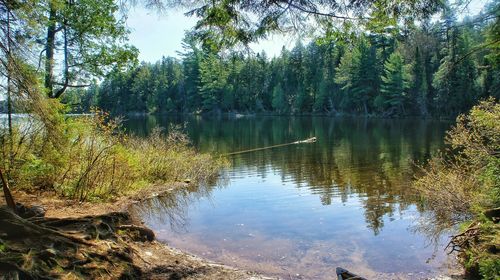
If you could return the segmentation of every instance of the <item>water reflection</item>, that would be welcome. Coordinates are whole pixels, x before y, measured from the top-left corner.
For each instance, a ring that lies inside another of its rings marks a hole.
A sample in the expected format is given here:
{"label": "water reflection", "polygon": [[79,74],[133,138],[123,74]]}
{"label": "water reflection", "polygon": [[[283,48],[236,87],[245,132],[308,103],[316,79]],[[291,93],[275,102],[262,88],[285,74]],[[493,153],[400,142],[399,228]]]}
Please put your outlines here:
{"label": "water reflection", "polygon": [[290,142],[314,136],[318,139],[317,143],[290,146],[231,157],[233,169],[229,176],[237,177],[244,176],[248,168],[265,179],[269,167],[275,172],[279,173],[284,181],[292,181],[299,187],[309,188],[313,193],[318,195],[323,205],[331,205],[333,196],[339,196],[342,202],[347,202],[349,195],[356,194],[363,198],[367,225],[376,235],[383,224],[382,216],[392,216],[394,211],[399,211],[415,201],[409,187],[409,182],[414,173],[414,161],[422,162],[443,146],[444,131],[448,128],[449,123],[419,120],[409,120],[397,121],[391,120],[353,119],[264,117],[254,118],[209,120],[201,118],[167,118],[159,119],[153,116],[145,119],[128,120],[127,125],[130,131],[144,136],[159,124],[168,130],[168,124],[174,123],[183,127],[189,135],[194,145],[203,151],[225,153]]}
{"label": "water reflection", "polygon": [[227,171],[231,186],[223,189],[208,187],[150,201],[141,208],[153,212],[144,219],[166,240],[175,246],[229,264],[236,260],[243,267],[279,275],[293,272],[306,273],[308,279],[326,279],[320,275],[331,273],[330,266],[344,265],[362,270],[365,274],[382,279],[390,274],[422,272],[432,274],[437,272],[445,256],[438,257],[434,264],[426,264],[427,259],[434,253],[424,237],[408,230],[413,220],[423,211],[412,193],[409,183],[415,173],[413,162],[426,160],[443,146],[443,136],[450,123],[416,120],[401,120],[337,119],[317,117],[259,117],[234,119],[172,118],[127,119],[126,126],[133,133],[145,135],[158,125],[168,129],[170,124],[180,125],[188,134],[194,145],[202,150],[221,154],[290,142],[317,136],[317,143],[294,145],[251,153],[231,156],[232,167]]}
{"label": "water reflection", "polygon": [[177,233],[181,233],[186,232],[186,228],[188,224],[188,214],[187,210],[189,206],[197,202],[201,198],[210,197],[210,193],[213,187],[205,185],[201,186],[196,186],[190,185],[190,186],[169,192],[164,193],[153,199],[144,200],[140,205],[132,205],[130,210],[133,215],[147,219],[147,220],[156,224],[169,225],[170,229]]}

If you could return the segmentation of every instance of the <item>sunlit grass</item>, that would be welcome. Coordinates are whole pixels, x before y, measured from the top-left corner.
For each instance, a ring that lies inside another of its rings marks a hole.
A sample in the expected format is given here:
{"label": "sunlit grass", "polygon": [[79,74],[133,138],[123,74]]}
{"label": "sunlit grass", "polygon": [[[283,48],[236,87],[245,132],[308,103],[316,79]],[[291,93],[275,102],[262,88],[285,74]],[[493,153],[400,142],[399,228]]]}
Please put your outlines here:
{"label": "sunlit grass", "polygon": [[176,129],[166,134],[157,128],[149,137],[143,138],[125,135],[120,128],[119,121],[110,119],[106,113],[96,112],[92,115],[67,119],[61,125],[59,138],[54,138],[32,120],[22,128],[16,126],[11,139],[4,128],[0,134],[2,145],[0,160],[3,168],[7,171],[12,186],[29,190],[38,190],[55,191],[57,194],[82,201],[89,200],[105,200],[123,195],[154,184],[165,184],[181,181],[188,181],[194,184],[200,184],[215,180],[218,176],[220,169],[227,164],[226,160],[197,152],[190,144],[186,136]]}

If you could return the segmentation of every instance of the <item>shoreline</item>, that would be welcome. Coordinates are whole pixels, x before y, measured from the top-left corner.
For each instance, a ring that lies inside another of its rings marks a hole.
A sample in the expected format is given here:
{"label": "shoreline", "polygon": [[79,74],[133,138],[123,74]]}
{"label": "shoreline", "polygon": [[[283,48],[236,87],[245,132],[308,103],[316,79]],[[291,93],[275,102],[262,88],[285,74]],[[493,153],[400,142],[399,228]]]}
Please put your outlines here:
{"label": "shoreline", "polygon": [[[105,254],[109,260],[90,261],[78,268],[85,272],[86,266],[90,266],[92,270],[98,270],[102,268],[105,273],[87,275],[83,272],[75,275],[83,275],[83,278],[116,279],[221,279],[270,280],[279,278],[265,276],[255,272],[240,269],[208,260],[171,247],[166,244],[155,239],[150,241],[142,234],[141,229],[152,231],[143,225],[142,221],[137,217],[133,216],[129,209],[133,205],[142,201],[188,186],[186,183],[177,183],[167,186],[154,186],[143,189],[129,196],[124,196],[112,202],[87,202],[81,203],[45,193],[27,193],[23,191],[14,191],[13,195],[17,202],[27,206],[42,206],[46,211],[44,220],[65,226],[56,227],[66,234],[78,238],[84,235],[92,225],[98,225],[102,221],[106,221],[112,230],[108,233],[92,238],[84,237],[88,244],[77,249],[81,252],[100,251],[104,248],[108,247],[114,251],[127,253],[115,259],[109,251]],[[63,278],[75,279],[66,275],[75,272],[62,269],[59,264],[65,259],[61,258],[54,262],[54,267],[49,267],[44,271],[37,271],[35,264],[31,276],[44,278],[44,273],[60,270],[56,273]],[[8,265],[0,256],[0,276],[4,275],[8,278],[14,270],[5,269]],[[8,252],[9,246],[15,242],[0,230],[0,234],[7,245],[3,250]],[[29,271],[25,265],[19,265],[17,275],[22,276]],[[24,248],[30,252],[35,251],[35,255],[39,254],[36,249]],[[40,251],[60,252],[49,248]],[[58,259],[55,252],[53,258]],[[37,242],[42,243],[41,237]],[[70,227],[66,226],[71,223]]]}
{"label": "shoreline", "polygon": [[[123,233],[123,228],[132,227],[143,228],[152,232],[149,228],[145,227],[140,218],[133,215],[132,207],[136,204],[149,199],[169,193],[182,188],[186,188],[190,185],[186,183],[175,183],[170,185],[152,186],[138,191],[131,195],[123,196],[112,202],[86,202],[80,203],[43,192],[30,194],[23,191],[15,191],[13,194],[17,202],[27,206],[35,205],[44,207],[46,211],[44,218],[49,220],[53,219],[70,220],[90,220],[90,224],[95,224],[109,216],[122,215],[125,220],[110,225],[113,230],[111,237],[98,237],[92,240],[92,246],[102,246],[102,242],[114,250],[129,252],[129,258],[114,259],[111,267],[117,267],[116,272],[107,268],[109,275],[92,276],[92,278],[105,279],[115,279],[119,275],[121,279],[190,279],[265,280],[282,279],[278,276],[267,276],[260,273],[232,266],[206,259],[170,246],[156,239],[149,241],[140,233],[135,232]],[[437,275],[427,280],[441,280],[464,279],[456,275]],[[132,272],[123,273],[123,267],[130,267]],[[2,261],[0,257],[0,277],[2,274]],[[116,240],[112,238],[116,235],[122,236]],[[102,262],[94,265],[103,266]]]}

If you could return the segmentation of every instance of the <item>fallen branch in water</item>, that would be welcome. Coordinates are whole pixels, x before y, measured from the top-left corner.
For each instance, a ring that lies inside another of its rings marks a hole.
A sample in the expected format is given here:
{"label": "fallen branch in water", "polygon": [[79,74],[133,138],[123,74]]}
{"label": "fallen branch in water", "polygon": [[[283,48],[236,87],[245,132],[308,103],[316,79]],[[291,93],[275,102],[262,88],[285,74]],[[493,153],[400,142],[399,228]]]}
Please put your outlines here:
{"label": "fallen branch in water", "polygon": [[246,153],[263,150],[280,147],[297,144],[308,143],[312,143],[316,142],[316,137],[311,137],[313,138],[304,139],[306,140],[297,141],[289,143],[274,145],[265,147],[252,149],[248,150],[240,151],[226,154],[223,156],[227,156],[241,154]]}

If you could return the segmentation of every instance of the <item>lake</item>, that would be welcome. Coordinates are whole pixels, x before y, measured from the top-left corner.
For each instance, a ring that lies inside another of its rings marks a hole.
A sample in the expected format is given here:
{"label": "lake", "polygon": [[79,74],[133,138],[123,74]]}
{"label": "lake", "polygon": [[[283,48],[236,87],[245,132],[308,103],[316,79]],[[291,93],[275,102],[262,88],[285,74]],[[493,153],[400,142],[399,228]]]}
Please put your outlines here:
{"label": "lake", "polygon": [[340,266],[370,279],[419,279],[444,274],[453,268],[453,262],[444,251],[446,236],[433,242],[418,230],[418,218],[426,213],[411,189],[411,181],[417,171],[414,163],[424,161],[444,147],[445,131],[451,126],[450,122],[415,120],[390,120],[355,118],[307,117],[261,117],[215,118],[150,117],[125,120],[125,126],[130,133],[146,135],[157,125],[168,130],[173,124],[186,132],[194,146],[201,151],[222,154],[286,143],[317,137],[317,142],[292,145],[228,156],[231,167],[221,173],[223,178],[218,184],[194,187],[147,201],[135,209],[147,225],[155,231],[159,239],[174,247],[210,260],[286,279],[335,279],[335,268]]}

